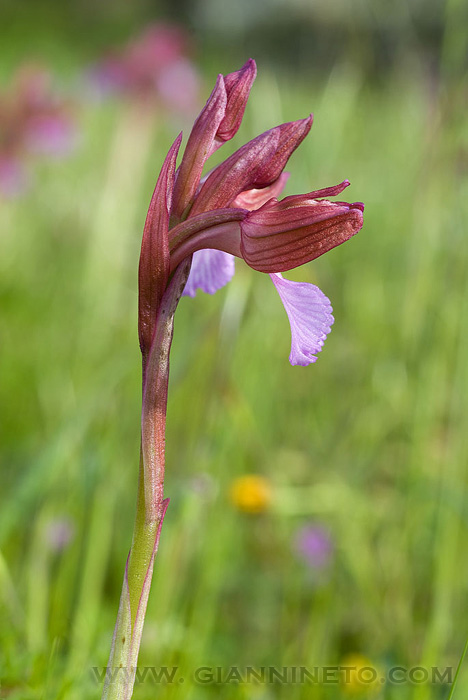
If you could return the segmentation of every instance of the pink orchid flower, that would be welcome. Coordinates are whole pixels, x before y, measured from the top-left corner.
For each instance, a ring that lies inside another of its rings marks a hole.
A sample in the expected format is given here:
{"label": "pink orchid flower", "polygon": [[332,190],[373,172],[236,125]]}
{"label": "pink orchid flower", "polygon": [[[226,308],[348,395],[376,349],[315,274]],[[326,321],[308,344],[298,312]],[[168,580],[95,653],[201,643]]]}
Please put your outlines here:
{"label": "pink orchid flower", "polygon": [[334,320],[330,300],[313,284],[293,282],[284,278],[281,273],[307,263],[346,241],[360,230],[363,224],[363,204],[328,200],[343,191],[350,183],[346,180],[336,186],[277,200],[289,176],[283,171],[290,156],[308,134],[312,124],[312,116],[272,128],[243,146],[202,179],[203,170],[208,157],[238,132],[256,71],[256,64],[251,58],[240,70],[225,76],[219,74],[214,90],[194,124],[178,169],[176,163],[182,136],[178,136],[167,155],[152,198],[145,226],[140,264],[139,329],[140,343],[144,358],[149,352],[160,302],[171,277],[182,262],[192,256],[192,268],[183,294],[194,296],[198,288],[212,294],[227,283],[234,274],[234,257],[242,258],[253,269],[269,274],[284,306],[290,322],[292,338],[290,364],[305,366],[315,361]]}

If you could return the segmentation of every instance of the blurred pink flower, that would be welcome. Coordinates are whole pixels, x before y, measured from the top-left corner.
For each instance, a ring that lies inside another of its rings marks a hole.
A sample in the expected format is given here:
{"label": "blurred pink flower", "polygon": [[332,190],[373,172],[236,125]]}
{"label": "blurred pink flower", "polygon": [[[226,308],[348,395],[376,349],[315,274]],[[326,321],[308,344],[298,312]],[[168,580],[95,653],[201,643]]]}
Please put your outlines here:
{"label": "blurred pink flower", "polygon": [[54,91],[51,73],[44,68],[32,67],[22,68],[17,77],[14,95],[15,109],[21,131],[23,145],[26,151],[36,153],[42,153],[48,155],[64,155],[71,151],[76,142],[77,128],[69,105]]}
{"label": "blurred pink flower", "polygon": [[199,88],[199,79],[198,74],[193,64],[187,58],[180,58],[167,67],[156,79],[156,86],[162,99],[166,102],[169,107],[175,110],[183,112],[188,112],[196,105]]}
{"label": "blurred pink flower", "polygon": [[56,157],[65,156],[69,154],[74,148],[77,136],[75,127],[61,115],[55,114],[38,114],[29,119],[25,129],[25,145],[29,151]]}
{"label": "blurred pink flower", "polygon": [[20,161],[14,157],[4,156],[0,154],[0,196],[7,198],[14,198],[20,195],[28,189],[29,179],[24,167]]}
{"label": "blurred pink flower", "polygon": [[189,111],[196,106],[199,87],[199,77],[196,69],[189,57],[190,48],[187,36],[181,28],[164,24],[156,24],[148,27],[142,34],[132,41],[121,52],[111,52],[92,69],[92,79],[101,94],[117,93],[158,103],[177,111]]}
{"label": "blurred pink flower", "polygon": [[320,525],[306,525],[296,532],[294,540],[294,549],[299,556],[311,569],[318,570],[323,570],[329,565],[333,556],[334,547],[332,539],[328,530]]}
{"label": "blurred pink flower", "polygon": [[47,156],[65,156],[73,149],[77,139],[77,126],[70,107],[56,92],[53,87],[51,74],[45,68],[34,66],[21,66],[13,77],[11,85],[0,97],[0,192],[6,197],[18,195],[26,190],[30,181],[27,172],[27,165],[32,156],[40,154]]}
{"label": "blurred pink flower", "polygon": [[75,535],[75,527],[72,521],[67,517],[58,517],[49,521],[46,526],[45,533],[46,542],[50,550],[54,552],[59,552],[65,549],[72,541]]}

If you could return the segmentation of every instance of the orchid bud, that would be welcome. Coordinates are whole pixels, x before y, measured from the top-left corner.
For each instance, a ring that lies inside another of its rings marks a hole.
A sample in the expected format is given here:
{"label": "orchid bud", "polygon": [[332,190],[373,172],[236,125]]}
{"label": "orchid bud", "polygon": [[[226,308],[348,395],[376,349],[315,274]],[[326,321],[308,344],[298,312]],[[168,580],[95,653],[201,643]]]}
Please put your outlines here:
{"label": "orchid bud", "polygon": [[256,76],[256,65],[254,59],[249,59],[243,67],[237,71],[224,76],[224,83],[227,97],[226,112],[216,134],[214,151],[218,147],[234,137],[240,127],[251,88]]}

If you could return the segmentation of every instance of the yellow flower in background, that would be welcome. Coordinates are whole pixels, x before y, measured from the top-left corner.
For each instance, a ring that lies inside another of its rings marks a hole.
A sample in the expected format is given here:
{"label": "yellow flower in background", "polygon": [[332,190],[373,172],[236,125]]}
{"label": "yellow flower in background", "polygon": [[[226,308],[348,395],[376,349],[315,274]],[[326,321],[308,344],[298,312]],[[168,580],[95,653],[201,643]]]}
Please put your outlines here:
{"label": "yellow flower in background", "polygon": [[367,657],[358,653],[345,656],[340,662],[341,674],[341,684],[345,693],[349,695],[359,696],[375,696],[382,684],[381,680],[383,676],[381,669],[377,668],[373,662]]}
{"label": "yellow flower in background", "polygon": [[236,478],[233,482],[230,489],[230,501],[240,510],[250,513],[261,513],[269,508],[272,498],[272,490],[270,482],[264,477],[259,475],[251,474]]}

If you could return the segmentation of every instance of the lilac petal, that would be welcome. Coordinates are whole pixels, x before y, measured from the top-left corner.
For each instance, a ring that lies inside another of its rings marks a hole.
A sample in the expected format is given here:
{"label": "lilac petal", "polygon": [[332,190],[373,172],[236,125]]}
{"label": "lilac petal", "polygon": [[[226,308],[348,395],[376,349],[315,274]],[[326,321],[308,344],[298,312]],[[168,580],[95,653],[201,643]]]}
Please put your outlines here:
{"label": "lilac petal", "polygon": [[184,296],[195,297],[197,289],[201,289],[206,293],[213,294],[228,283],[234,275],[235,268],[233,255],[218,250],[210,249],[204,249],[193,253],[192,265],[188,280],[183,293]]}
{"label": "lilac petal", "polygon": [[289,360],[292,365],[306,366],[316,361],[315,354],[321,351],[327,335],[330,331],[334,320],[330,301],[318,287],[309,283],[300,283],[284,279],[280,273],[269,274],[278,292],[287,314],[290,322],[292,339]]}

